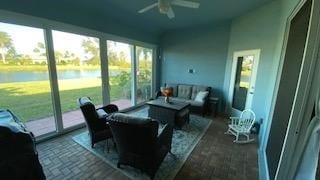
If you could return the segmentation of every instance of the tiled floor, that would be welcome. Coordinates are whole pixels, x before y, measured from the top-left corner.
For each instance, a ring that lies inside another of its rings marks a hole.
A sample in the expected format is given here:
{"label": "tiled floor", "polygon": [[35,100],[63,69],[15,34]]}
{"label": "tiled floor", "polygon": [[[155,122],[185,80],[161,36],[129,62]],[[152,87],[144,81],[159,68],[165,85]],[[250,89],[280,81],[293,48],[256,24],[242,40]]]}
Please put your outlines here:
{"label": "tiled floor", "polygon": [[[175,178],[180,180],[191,179],[236,180],[253,180],[258,179],[257,150],[256,143],[240,145],[232,143],[233,137],[224,134],[227,124],[227,120],[223,118],[219,117],[214,119],[206,133],[195,148]],[[70,137],[85,130],[85,128],[60,137],[38,144],[37,147],[41,163],[43,166],[47,179],[121,179],[128,179],[126,176],[103,161],[73,141]]]}
{"label": "tiled floor", "polygon": [[234,136],[227,135],[223,134],[226,130],[228,120],[220,117],[214,119],[211,125],[204,136],[197,145],[180,171],[177,175],[175,179],[181,180],[186,179],[203,179],[226,180],[258,180],[257,146],[256,143],[246,144],[239,144],[233,143]]}
{"label": "tiled floor", "polygon": [[[49,117],[37,120],[30,121],[25,123],[25,124],[29,131],[33,132],[34,136],[39,136],[47,133],[56,131],[55,120],[53,116]],[[63,123],[63,127],[66,128],[71,127],[73,126],[84,122],[83,116],[80,110],[76,110],[71,112],[63,113],[62,115]],[[130,100],[124,99],[120,99],[122,100],[113,101],[112,103],[117,105],[120,109],[124,109],[131,106],[131,104]],[[100,105],[96,106],[99,107],[99,106]]]}

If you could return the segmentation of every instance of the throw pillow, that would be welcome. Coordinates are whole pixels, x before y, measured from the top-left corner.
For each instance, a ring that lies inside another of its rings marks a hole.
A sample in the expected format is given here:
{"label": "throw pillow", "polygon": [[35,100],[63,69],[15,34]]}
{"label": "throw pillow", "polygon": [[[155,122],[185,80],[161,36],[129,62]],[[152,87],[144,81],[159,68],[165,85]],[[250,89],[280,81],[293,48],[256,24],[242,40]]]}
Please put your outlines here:
{"label": "throw pillow", "polygon": [[196,96],[195,99],[195,101],[200,102],[204,102],[205,96],[206,98],[209,93],[208,91],[199,91]]}

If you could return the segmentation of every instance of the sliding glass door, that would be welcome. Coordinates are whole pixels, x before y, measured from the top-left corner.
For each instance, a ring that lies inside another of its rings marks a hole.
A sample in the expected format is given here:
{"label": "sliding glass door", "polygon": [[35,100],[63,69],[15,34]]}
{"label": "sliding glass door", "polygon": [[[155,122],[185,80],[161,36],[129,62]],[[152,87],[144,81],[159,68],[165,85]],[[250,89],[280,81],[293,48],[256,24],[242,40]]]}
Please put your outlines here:
{"label": "sliding glass door", "polygon": [[54,30],[52,33],[57,73],[62,116],[63,122],[63,127],[66,128],[74,126],[83,123],[84,121],[82,114],[79,109],[77,99],[83,96],[87,96],[91,98],[95,105],[98,107],[102,105],[101,73],[100,60],[99,40],[98,38],[69,33]]}
{"label": "sliding glass door", "polygon": [[136,69],[136,75],[137,81],[136,79],[137,85],[136,96],[137,102],[138,104],[146,101],[151,98],[152,94],[152,68],[153,60],[152,62],[153,56],[153,50],[149,48],[142,47],[136,46]]}
{"label": "sliding glass door", "polygon": [[109,81],[110,93],[110,99],[111,103],[116,104],[120,109],[124,109],[133,106],[132,99],[132,84],[133,86],[132,79],[133,81],[132,72],[132,63],[133,59],[132,52],[133,46],[129,44],[112,41],[108,40],[107,42],[108,62]]}
{"label": "sliding glass door", "polygon": [[0,67],[0,108],[9,109],[13,111],[16,115],[20,117],[30,131],[36,136],[44,135],[45,134],[56,131],[55,119],[53,115],[53,109],[49,74],[48,69],[48,63],[43,29],[4,23],[0,23],[0,52],[1,56]]}
{"label": "sliding glass door", "polygon": [[[154,49],[143,46],[138,46],[138,43],[129,40],[132,44],[110,40],[106,40],[108,35],[99,34],[94,32],[88,32],[91,36],[60,31],[49,28],[44,29],[0,22],[0,108],[9,109],[19,116],[26,125],[28,129],[34,133],[38,138],[46,138],[43,135],[63,132],[66,128],[70,131],[73,127],[84,124],[84,119],[79,107],[77,100],[83,96],[87,96],[91,98],[96,107],[103,106],[103,98],[106,103],[112,103],[118,105],[119,109],[125,109],[144,102],[151,98],[152,94],[152,82]],[[101,48],[107,48],[106,57],[100,58],[100,42],[107,45]],[[52,27],[48,23],[47,26],[41,22],[33,25],[40,27]],[[108,85],[102,83],[102,79],[109,79]],[[101,66],[101,62],[108,61],[109,64]],[[105,89],[102,92],[102,87],[110,87]],[[104,74],[100,72],[109,72]]]}

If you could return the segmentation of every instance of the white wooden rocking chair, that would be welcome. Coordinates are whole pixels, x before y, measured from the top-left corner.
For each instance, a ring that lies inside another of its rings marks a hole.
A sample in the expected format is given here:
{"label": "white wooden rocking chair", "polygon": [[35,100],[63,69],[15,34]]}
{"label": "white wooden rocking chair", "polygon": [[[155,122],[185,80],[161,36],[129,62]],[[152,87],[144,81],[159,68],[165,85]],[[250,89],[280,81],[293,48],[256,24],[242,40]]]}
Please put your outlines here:
{"label": "white wooden rocking chair", "polygon": [[[241,113],[240,117],[230,117],[231,122],[232,123],[228,125],[228,129],[227,132],[224,133],[236,136],[236,139],[232,142],[241,143],[248,143],[254,141],[254,139],[250,139],[250,131],[255,121],[255,114],[252,110],[248,109],[246,109]],[[242,135],[246,136],[246,140],[239,140],[239,136]]]}

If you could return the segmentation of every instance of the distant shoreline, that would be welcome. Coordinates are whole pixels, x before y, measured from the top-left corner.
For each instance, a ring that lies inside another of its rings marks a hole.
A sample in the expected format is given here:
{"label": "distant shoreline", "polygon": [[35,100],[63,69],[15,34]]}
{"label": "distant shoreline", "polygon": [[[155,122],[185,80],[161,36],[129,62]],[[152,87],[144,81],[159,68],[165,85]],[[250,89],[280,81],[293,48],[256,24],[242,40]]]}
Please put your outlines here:
{"label": "distant shoreline", "polygon": [[[48,71],[48,65],[6,65],[0,64],[0,72],[11,72],[28,71]],[[57,70],[100,70],[102,66],[98,65],[85,65],[81,66],[69,65],[56,65]],[[112,69],[130,70],[130,68],[125,68],[117,66],[110,66],[107,68]]]}

